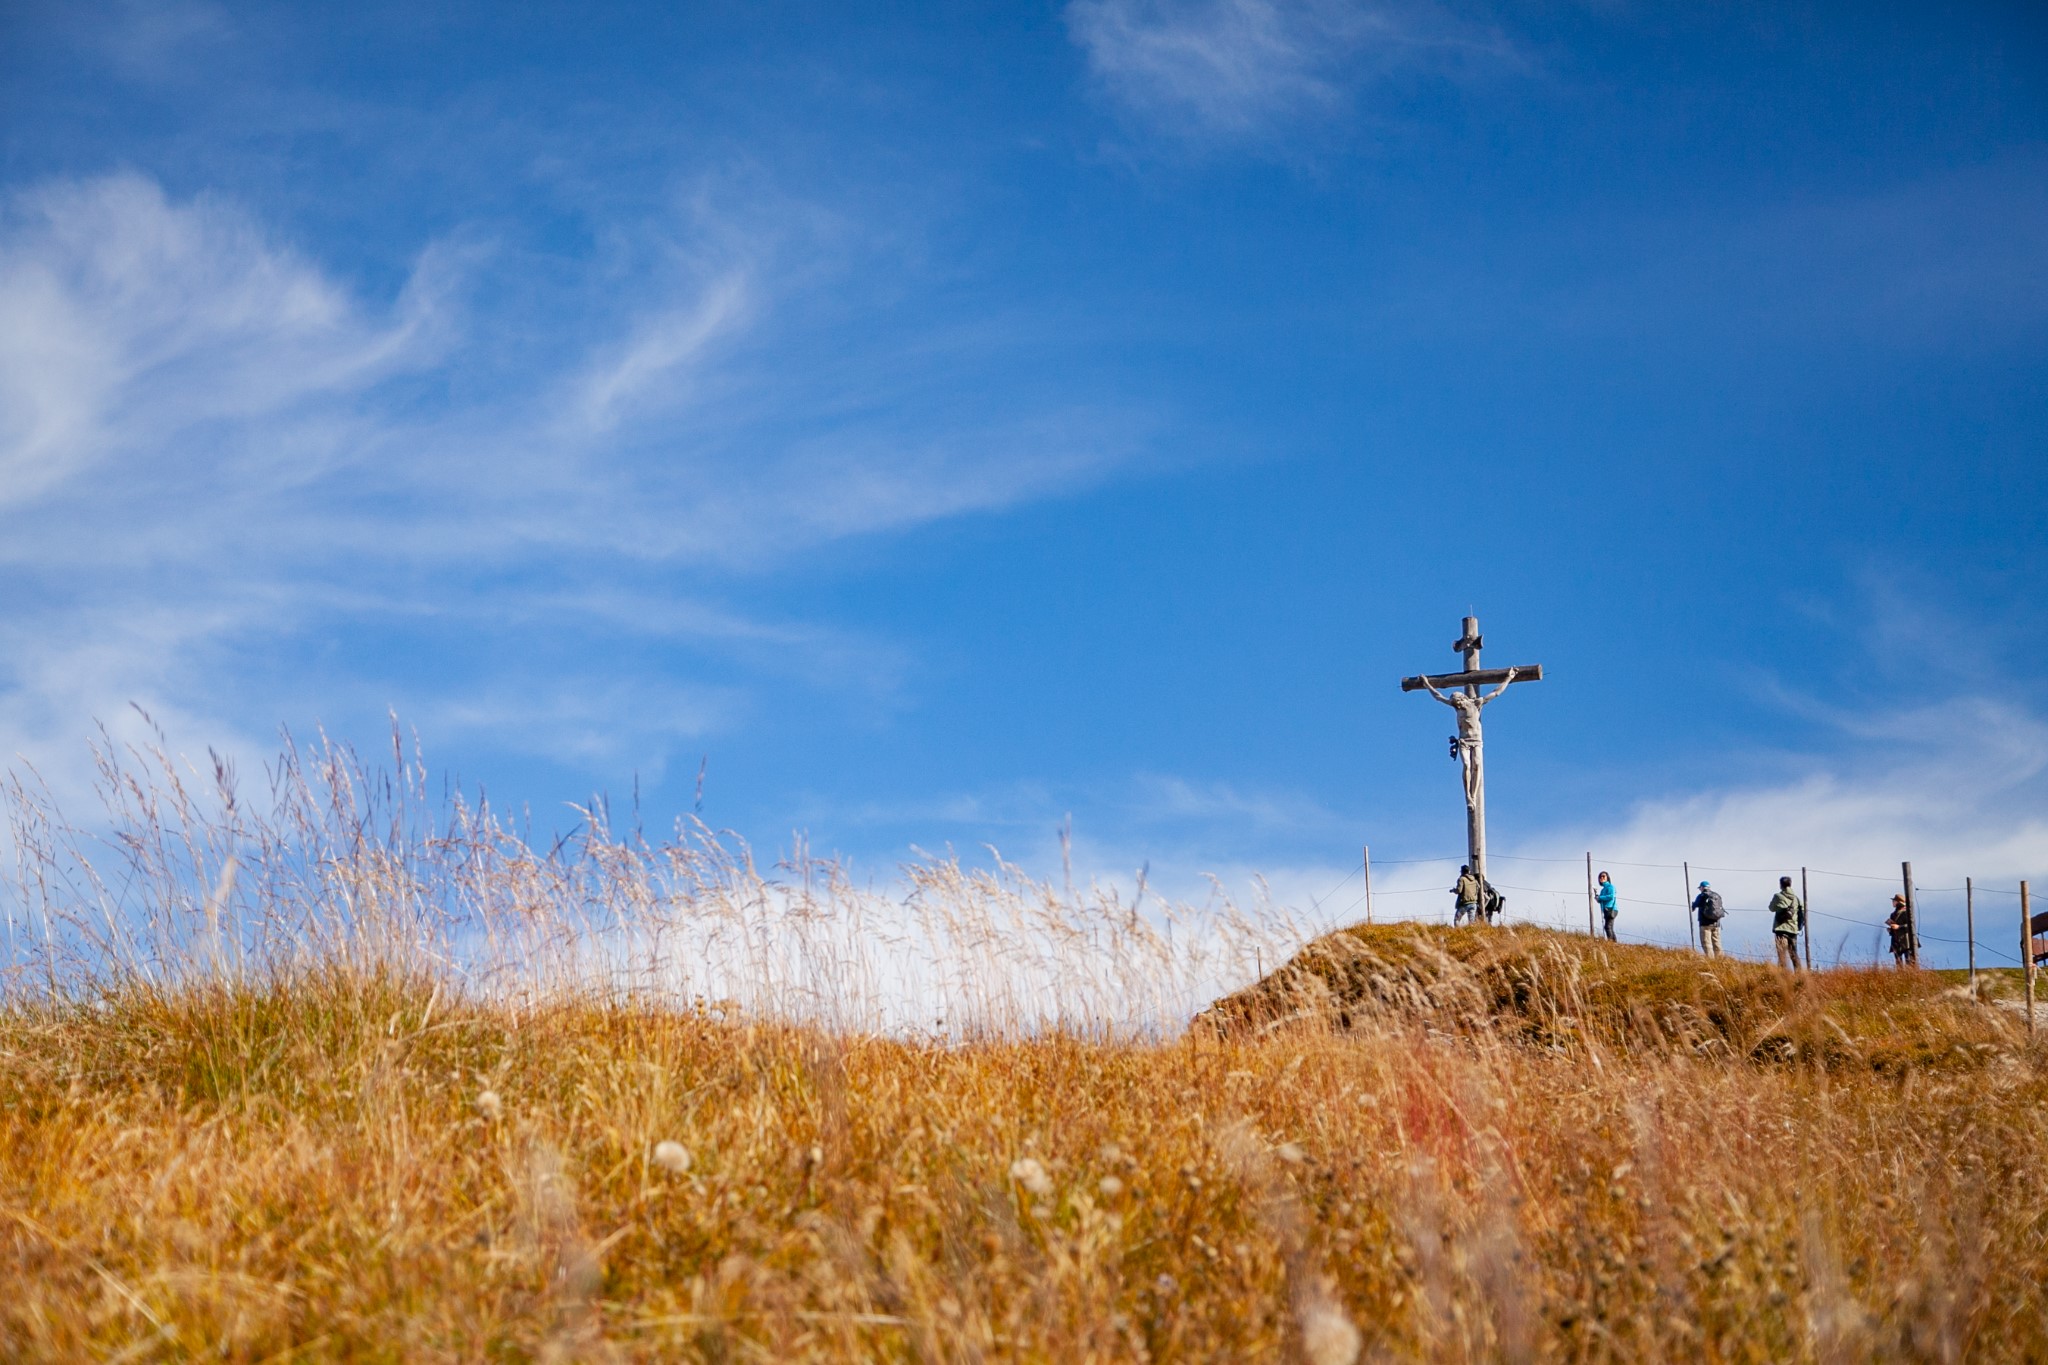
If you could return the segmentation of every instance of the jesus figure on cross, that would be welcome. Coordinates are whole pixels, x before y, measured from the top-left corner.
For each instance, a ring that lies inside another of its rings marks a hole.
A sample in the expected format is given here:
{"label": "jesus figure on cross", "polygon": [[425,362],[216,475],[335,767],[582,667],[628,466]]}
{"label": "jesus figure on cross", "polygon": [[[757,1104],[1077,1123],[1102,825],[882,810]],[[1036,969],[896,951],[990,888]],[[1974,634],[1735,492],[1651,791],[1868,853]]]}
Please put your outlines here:
{"label": "jesus figure on cross", "polygon": [[1453,708],[1457,714],[1458,734],[1450,739],[1450,753],[1462,761],[1465,789],[1468,802],[1483,805],[1481,708],[1500,697],[1517,678],[1518,668],[1508,668],[1505,679],[1490,693],[1480,696],[1476,687],[1447,694],[1435,686],[1432,679],[1426,676],[1422,678],[1423,687],[1439,701]]}

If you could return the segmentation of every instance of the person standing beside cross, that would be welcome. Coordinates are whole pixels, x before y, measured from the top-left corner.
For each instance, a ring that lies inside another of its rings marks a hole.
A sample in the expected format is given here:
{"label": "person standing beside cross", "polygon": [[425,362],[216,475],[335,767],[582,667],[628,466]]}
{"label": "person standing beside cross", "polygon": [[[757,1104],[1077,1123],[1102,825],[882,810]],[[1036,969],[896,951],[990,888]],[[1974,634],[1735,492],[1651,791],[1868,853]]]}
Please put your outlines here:
{"label": "person standing beside cross", "polygon": [[1461,925],[1469,919],[1477,919],[1481,913],[1482,895],[1480,880],[1472,873],[1469,864],[1461,866],[1458,878],[1452,889],[1454,900],[1453,926]]}

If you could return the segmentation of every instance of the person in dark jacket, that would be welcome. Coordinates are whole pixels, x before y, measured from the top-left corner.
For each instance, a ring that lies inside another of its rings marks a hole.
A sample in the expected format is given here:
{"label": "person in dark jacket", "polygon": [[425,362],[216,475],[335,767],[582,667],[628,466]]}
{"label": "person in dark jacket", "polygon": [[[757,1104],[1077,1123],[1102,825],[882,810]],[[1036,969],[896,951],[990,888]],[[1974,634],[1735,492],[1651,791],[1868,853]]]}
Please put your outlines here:
{"label": "person in dark jacket", "polygon": [[1895,958],[1895,966],[1903,968],[1910,962],[1918,964],[1912,913],[1903,894],[1893,894],[1891,912],[1884,924],[1889,933],[1890,948]]}
{"label": "person in dark jacket", "polygon": [[1793,891],[1791,877],[1780,877],[1779,889],[1767,906],[1773,917],[1772,928],[1778,964],[1792,971],[1799,971],[1798,935],[1805,922],[1805,908],[1799,896]]}
{"label": "person in dark jacket", "polygon": [[1596,898],[1602,913],[1605,935],[1611,941],[1618,941],[1615,931],[1615,920],[1618,913],[1618,893],[1607,872],[1603,870],[1598,875]]}
{"label": "person in dark jacket", "polygon": [[1708,881],[1701,881],[1692,906],[1698,917],[1702,953],[1710,957],[1722,956],[1721,924],[1725,917],[1725,906],[1721,896],[1711,889]]}

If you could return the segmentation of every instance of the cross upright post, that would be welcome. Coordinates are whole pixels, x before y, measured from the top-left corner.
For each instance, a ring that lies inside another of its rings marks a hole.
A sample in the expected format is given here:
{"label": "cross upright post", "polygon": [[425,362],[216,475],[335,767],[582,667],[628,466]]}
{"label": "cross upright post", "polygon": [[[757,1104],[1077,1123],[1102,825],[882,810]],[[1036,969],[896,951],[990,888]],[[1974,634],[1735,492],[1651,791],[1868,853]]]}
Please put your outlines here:
{"label": "cross upright post", "polygon": [[[1450,739],[1450,754],[1461,761],[1467,811],[1468,865],[1484,891],[1487,886],[1483,752],[1481,710],[1515,682],[1543,680],[1542,665],[1528,665],[1488,671],[1481,667],[1482,638],[1476,616],[1466,616],[1460,638],[1451,647],[1462,656],[1463,668],[1459,673],[1405,677],[1400,684],[1403,691],[1426,690],[1457,713],[1458,733]],[[1482,695],[1481,688],[1490,684],[1498,684],[1492,692]]]}

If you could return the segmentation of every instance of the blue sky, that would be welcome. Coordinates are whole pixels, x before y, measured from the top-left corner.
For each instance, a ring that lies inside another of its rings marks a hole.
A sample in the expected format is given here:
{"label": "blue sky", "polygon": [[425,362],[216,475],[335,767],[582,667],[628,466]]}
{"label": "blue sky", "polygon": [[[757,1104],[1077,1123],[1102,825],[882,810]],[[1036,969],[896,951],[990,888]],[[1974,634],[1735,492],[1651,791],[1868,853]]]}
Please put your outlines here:
{"label": "blue sky", "polygon": [[75,788],[95,719],[134,735],[136,702],[186,751],[231,750],[254,772],[282,724],[376,744],[394,708],[437,766],[548,823],[597,790],[663,824],[704,793],[704,815],[774,851],[798,832],[882,876],[913,847],[996,845],[1044,871],[1069,814],[1086,869],[1198,892],[1203,871],[1305,905],[1346,873],[1361,841],[1389,859],[1456,853],[1463,837],[1442,709],[1395,689],[1403,673],[1448,666],[1459,615],[1480,613],[1493,662],[1543,661],[1551,676],[1489,711],[1493,838],[1508,851],[1883,873],[1908,856],[1942,883],[2048,873],[2048,688],[2040,676],[2048,547],[2048,23],[2034,7],[1896,8],[1109,0],[1007,6],[30,4],[0,17],[0,745]]}

